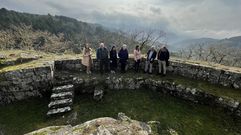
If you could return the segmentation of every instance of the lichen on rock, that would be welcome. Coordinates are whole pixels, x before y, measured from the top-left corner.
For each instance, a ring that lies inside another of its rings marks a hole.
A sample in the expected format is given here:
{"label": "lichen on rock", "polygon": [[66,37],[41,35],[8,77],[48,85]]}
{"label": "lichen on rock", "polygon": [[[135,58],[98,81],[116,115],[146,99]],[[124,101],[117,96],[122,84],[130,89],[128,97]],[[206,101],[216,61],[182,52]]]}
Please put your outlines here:
{"label": "lichen on rock", "polygon": [[[36,135],[40,134],[47,135],[57,135],[61,134],[68,135],[115,135],[154,135],[158,134],[156,130],[152,130],[153,124],[153,122],[146,123],[135,120],[133,120],[127,116],[123,113],[118,113],[118,119],[111,118],[109,117],[97,118],[75,126],[65,125],[67,126],[54,126],[48,127],[31,132],[32,133],[28,133],[25,135]],[[159,122],[158,122],[157,123],[161,123]]]}

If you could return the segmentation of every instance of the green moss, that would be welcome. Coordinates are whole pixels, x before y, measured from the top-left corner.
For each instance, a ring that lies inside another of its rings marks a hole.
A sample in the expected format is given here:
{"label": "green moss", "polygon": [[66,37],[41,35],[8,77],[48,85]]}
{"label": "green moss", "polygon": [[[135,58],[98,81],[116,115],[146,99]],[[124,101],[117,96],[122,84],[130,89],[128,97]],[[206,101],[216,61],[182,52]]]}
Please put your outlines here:
{"label": "green moss", "polygon": [[59,130],[60,129],[62,128],[60,127],[54,127],[50,128],[50,130],[55,131]]}
{"label": "green moss", "polygon": [[34,135],[47,135],[47,131],[42,131],[44,132],[35,133]]}

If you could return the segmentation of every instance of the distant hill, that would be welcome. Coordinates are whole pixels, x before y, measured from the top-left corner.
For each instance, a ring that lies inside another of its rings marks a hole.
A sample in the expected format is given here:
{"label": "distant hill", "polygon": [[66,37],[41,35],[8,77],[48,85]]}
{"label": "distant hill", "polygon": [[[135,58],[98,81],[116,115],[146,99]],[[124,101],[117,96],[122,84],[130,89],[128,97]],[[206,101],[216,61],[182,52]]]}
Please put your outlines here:
{"label": "distant hill", "polygon": [[238,37],[233,37],[225,39],[220,40],[219,39],[218,44],[222,45],[226,45],[232,47],[236,47],[241,48],[241,36],[236,36]]}
{"label": "distant hill", "polygon": [[63,16],[53,16],[49,14],[47,15],[39,15],[35,14],[23,13],[18,12],[9,10],[8,10],[4,8],[0,9],[0,30],[3,30],[1,31],[12,29],[13,25],[15,27],[19,27],[23,25],[28,26],[32,26],[33,30],[47,31],[53,34],[58,35],[58,33],[63,33],[66,40],[71,41],[71,44],[83,44],[87,42],[91,43],[93,47],[97,46],[99,42],[104,42],[108,45],[115,44],[117,44],[115,39],[120,39],[117,41],[124,41],[128,40],[127,38],[115,32],[112,32],[102,27],[101,25],[88,23],[76,20],[76,19],[71,18]]}
{"label": "distant hill", "polygon": [[220,39],[207,38],[191,39],[185,40],[175,43],[174,42],[171,46],[174,50],[178,50],[183,48],[184,49],[190,46],[202,44],[205,45],[223,45],[229,47],[237,47],[241,48],[241,36],[237,36],[237,37],[228,38],[219,40]]}

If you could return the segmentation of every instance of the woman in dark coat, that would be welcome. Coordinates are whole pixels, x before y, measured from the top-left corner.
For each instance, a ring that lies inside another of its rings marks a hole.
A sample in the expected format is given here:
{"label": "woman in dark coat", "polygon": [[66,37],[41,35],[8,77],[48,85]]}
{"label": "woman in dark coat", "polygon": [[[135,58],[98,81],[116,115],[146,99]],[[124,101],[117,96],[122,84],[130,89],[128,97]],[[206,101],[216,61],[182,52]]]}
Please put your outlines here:
{"label": "woman in dark coat", "polygon": [[114,46],[112,46],[110,53],[110,67],[111,73],[115,73],[117,68],[117,54],[116,47]]}
{"label": "woman in dark coat", "polygon": [[128,47],[124,44],[120,51],[119,51],[118,55],[120,60],[119,61],[121,65],[121,72],[124,73],[126,72],[125,68],[126,68],[128,57],[128,51],[126,47]]}

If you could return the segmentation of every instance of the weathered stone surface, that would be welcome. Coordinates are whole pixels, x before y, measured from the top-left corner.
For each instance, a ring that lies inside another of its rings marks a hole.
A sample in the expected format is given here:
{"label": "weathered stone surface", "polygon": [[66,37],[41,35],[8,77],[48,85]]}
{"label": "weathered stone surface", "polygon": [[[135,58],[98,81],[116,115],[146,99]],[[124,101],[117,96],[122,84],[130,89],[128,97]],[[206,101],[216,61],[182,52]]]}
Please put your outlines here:
{"label": "weathered stone surface", "polygon": [[39,134],[43,133],[47,135],[57,135],[61,134],[72,135],[144,135],[159,134],[154,132],[153,132],[151,128],[148,124],[134,120],[133,120],[126,116],[123,113],[118,115],[119,118],[117,120],[109,117],[99,118],[85,122],[85,123],[72,127],[70,125],[64,126],[53,126],[45,128],[26,134],[26,135],[30,135]]}
{"label": "weathered stone surface", "polygon": [[241,104],[239,104],[239,106],[236,111],[235,113],[237,117],[238,116],[241,117]]}
{"label": "weathered stone surface", "polygon": [[73,90],[74,86],[71,84],[67,85],[66,85],[55,87],[52,90],[52,95],[50,96],[51,100],[48,106],[50,110],[48,111],[47,115],[51,115],[56,114],[67,112],[71,110],[71,106],[73,102],[74,95]]}
{"label": "weathered stone surface", "polygon": [[240,103],[239,102],[234,100],[234,99],[225,98],[219,97],[217,101],[216,99],[217,104],[222,107],[225,108],[229,109],[230,111],[234,111],[238,108]]}
{"label": "weathered stone surface", "polygon": [[51,99],[63,99],[69,97],[73,97],[73,93],[71,92],[62,92],[60,93],[54,93],[51,95]]}
{"label": "weathered stone surface", "polygon": [[71,107],[67,106],[67,107],[60,108],[52,109],[47,112],[47,115],[51,115],[58,114],[71,111]]}
{"label": "weathered stone surface", "polygon": [[73,101],[72,99],[63,99],[59,100],[55,100],[50,102],[48,106],[50,108],[56,108],[70,105],[74,102]]}
{"label": "weathered stone surface", "polygon": [[96,101],[100,101],[103,97],[104,93],[102,89],[97,87],[94,91],[94,93],[93,97]]}
{"label": "weathered stone surface", "polygon": [[[241,89],[241,73],[237,73],[233,71],[226,71],[221,69],[217,69],[216,67],[207,66],[207,67],[197,64],[194,64],[186,63],[182,61],[174,61],[170,60],[170,66],[168,67],[168,71],[173,73],[179,75],[191,78],[196,79],[204,80],[214,84],[219,84],[225,86],[232,87],[236,89]],[[75,59],[77,60],[73,60],[57,61],[55,63],[56,69],[63,70],[79,71],[83,71],[82,67],[79,66],[81,60],[79,59]],[[128,69],[131,70],[134,64],[134,60],[133,59],[129,59],[128,65]],[[96,60],[93,60],[94,62],[92,70],[96,71],[99,69],[98,64]],[[155,61],[153,66],[154,72],[157,72],[157,61]],[[144,59],[140,64],[141,69],[144,69]],[[118,88],[116,87],[122,88],[120,87],[117,82],[116,86],[112,86]],[[131,85],[130,88],[134,88]]]}
{"label": "weathered stone surface", "polygon": [[74,86],[71,84],[67,85],[65,85],[56,87],[55,86],[52,90],[53,93],[58,93],[65,92],[72,91]]}
{"label": "weathered stone surface", "polygon": [[43,93],[51,89],[52,85],[52,78],[47,77],[47,76],[51,76],[51,68],[48,66],[44,67],[40,67],[33,69],[23,69],[14,71],[4,72],[0,74],[0,82],[1,80],[0,87],[0,95],[1,99],[0,104],[5,104],[16,101],[24,99],[31,97],[42,96]]}

